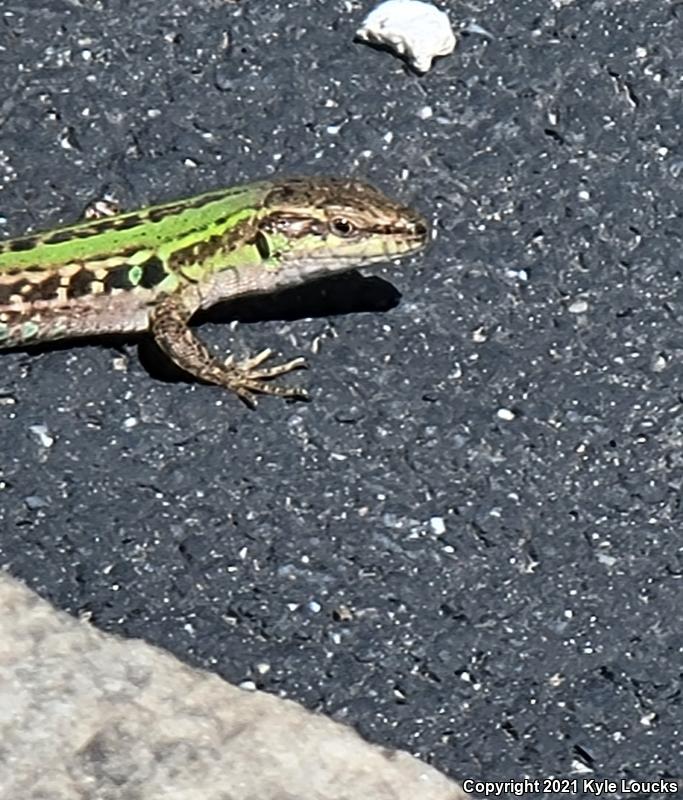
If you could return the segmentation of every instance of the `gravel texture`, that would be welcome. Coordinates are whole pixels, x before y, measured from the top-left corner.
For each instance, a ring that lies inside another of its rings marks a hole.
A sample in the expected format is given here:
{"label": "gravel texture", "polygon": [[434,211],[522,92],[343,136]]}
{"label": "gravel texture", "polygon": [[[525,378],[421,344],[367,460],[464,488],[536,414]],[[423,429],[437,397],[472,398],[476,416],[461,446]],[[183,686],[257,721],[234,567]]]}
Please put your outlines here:
{"label": "gravel texture", "polygon": [[310,353],[313,403],[297,406],[266,398],[253,413],[220,391],[171,379],[138,359],[138,345],[129,341],[3,353],[0,391],[0,562],[60,608],[87,616],[103,630],[141,638],[236,683],[247,682],[346,722],[376,743],[409,750],[453,778],[593,777],[613,779],[676,777],[681,773],[681,479],[683,471],[682,291],[681,242],[683,4],[667,2],[532,0],[448,4],[453,22],[490,32],[464,35],[457,50],[420,79],[393,56],[351,41],[369,5],[352,2],[92,2],[4,2],[0,18],[0,235],[77,219],[91,200],[110,192],[127,208],[276,173],[340,173],[365,177],[431,216],[437,238],[428,253],[399,267],[246,309],[237,328],[211,320],[201,330],[214,347],[242,352],[273,345],[287,357]]}

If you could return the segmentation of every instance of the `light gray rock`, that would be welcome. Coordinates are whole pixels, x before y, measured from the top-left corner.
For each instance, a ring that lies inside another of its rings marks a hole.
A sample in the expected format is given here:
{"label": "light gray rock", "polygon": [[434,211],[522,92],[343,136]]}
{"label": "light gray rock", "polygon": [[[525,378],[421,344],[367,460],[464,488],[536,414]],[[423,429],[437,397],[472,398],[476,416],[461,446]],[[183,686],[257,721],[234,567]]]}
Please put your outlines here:
{"label": "light gray rock", "polygon": [[459,800],[468,796],[453,782],[406,753],[385,750],[365,742],[351,729],[306,711],[295,704],[262,693],[241,691],[208,672],[192,669],[147,643],[109,636],[56,610],[6,574],[0,574],[0,799],[4,800],[153,800],[356,800]]}

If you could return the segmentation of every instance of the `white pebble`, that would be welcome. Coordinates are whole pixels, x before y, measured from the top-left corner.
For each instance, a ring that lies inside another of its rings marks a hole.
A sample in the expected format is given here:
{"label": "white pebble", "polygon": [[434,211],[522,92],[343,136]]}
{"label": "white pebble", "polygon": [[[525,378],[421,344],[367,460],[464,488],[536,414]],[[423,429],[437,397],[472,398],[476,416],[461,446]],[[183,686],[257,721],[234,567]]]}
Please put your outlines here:
{"label": "white pebble", "polygon": [[432,517],[429,522],[432,531],[435,535],[439,536],[443,535],[446,531],[446,527],[444,519],[441,517]]}
{"label": "white pebble", "polygon": [[585,313],[588,309],[588,304],[585,300],[581,299],[577,299],[571,303],[568,307],[569,312],[573,314],[581,314]]}
{"label": "white pebble", "polygon": [[42,424],[29,426],[29,430],[38,440],[42,447],[49,448],[53,446],[54,442],[54,437],[50,434],[46,425]]}
{"label": "white pebble", "polygon": [[609,567],[615,566],[613,565],[617,563],[617,558],[606,553],[599,552],[596,557],[599,562]]}
{"label": "white pebble", "polygon": [[456,46],[456,38],[447,15],[433,5],[417,0],[387,0],[374,9],[366,18],[356,34],[359,39],[369,42],[386,45],[402,56],[419,72],[426,72],[431,68],[434,57],[450,54]]}
{"label": "white pebble", "polygon": [[667,358],[660,353],[655,358],[653,361],[652,368],[654,372],[661,372],[665,370],[667,366]]}

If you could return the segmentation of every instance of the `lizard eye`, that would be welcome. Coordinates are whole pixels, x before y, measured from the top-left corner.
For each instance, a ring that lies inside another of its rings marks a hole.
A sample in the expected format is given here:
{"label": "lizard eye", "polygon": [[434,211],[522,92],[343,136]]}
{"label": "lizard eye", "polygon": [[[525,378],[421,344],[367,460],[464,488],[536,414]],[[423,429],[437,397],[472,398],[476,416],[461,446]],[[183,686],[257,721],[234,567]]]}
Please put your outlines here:
{"label": "lizard eye", "polygon": [[329,225],[331,232],[340,237],[348,237],[354,234],[356,230],[355,226],[347,219],[343,217],[337,217],[330,221]]}

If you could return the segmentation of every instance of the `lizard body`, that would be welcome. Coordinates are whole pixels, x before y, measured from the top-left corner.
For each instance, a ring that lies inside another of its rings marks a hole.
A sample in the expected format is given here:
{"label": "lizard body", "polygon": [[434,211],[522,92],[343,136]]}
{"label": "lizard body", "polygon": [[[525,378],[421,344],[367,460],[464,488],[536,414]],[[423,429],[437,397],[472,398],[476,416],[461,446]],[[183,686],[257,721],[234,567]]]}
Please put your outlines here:
{"label": "lizard body", "polygon": [[251,404],[255,393],[304,398],[304,390],[271,384],[270,379],[305,365],[301,358],[277,366],[263,367],[270,350],[239,362],[215,359],[187,324],[193,314],[216,303],[243,296],[273,292],[335,273],[389,259],[419,250],[427,241],[428,227],[421,216],[359,180],[329,178],[289,178],[234,187],[152,207],[0,242],[0,348],[102,334],[150,331],[163,351],[183,370],[204,381],[226,387]]}

